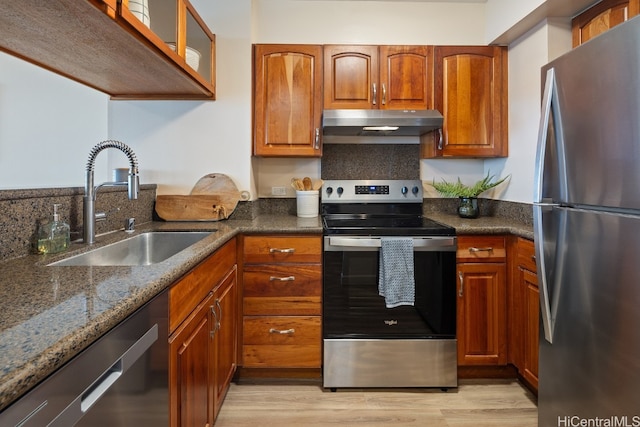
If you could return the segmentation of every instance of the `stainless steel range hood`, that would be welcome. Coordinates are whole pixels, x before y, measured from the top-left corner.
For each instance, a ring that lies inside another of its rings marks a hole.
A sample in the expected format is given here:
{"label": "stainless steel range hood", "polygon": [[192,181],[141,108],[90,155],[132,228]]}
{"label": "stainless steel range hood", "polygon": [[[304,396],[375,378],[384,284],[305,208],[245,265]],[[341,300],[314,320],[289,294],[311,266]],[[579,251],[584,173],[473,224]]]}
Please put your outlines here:
{"label": "stainless steel range hood", "polygon": [[352,109],[340,109],[336,110],[323,110],[323,135],[350,136],[419,136],[428,132],[441,128],[443,124],[443,115],[436,110],[374,110]]}

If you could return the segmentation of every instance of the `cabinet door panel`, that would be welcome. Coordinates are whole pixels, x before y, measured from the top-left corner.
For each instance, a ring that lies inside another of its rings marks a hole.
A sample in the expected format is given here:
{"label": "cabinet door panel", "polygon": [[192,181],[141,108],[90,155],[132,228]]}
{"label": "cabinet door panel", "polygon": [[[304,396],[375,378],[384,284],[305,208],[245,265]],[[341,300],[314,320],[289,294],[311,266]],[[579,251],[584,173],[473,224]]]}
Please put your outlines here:
{"label": "cabinet door panel", "polygon": [[215,300],[214,303],[216,314],[214,317],[214,321],[218,322],[218,328],[214,335],[215,367],[214,390],[216,406],[216,417],[220,408],[229,385],[237,367],[237,330],[238,328],[237,275],[235,267],[226,277],[217,289],[214,295]]}
{"label": "cabinet door panel", "polygon": [[324,45],[324,109],[353,109],[357,108],[366,109],[374,108],[378,102],[377,85],[374,98],[374,84],[378,85],[378,46],[371,46]]}
{"label": "cabinet door panel", "polygon": [[320,128],[322,101],[322,46],[290,45],[256,45],[255,50],[255,97],[254,101],[255,107],[254,154],[266,156],[321,156],[318,135]]}
{"label": "cabinet door panel", "polygon": [[381,84],[380,93],[380,108],[387,109],[432,109],[432,79],[433,51],[431,46],[380,46],[380,80]]}
{"label": "cabinet door panel", "polygon": [[539,309],[540,311],[539,292],[536,274],[527,270],[523,270],[523,281],[526,286],[526,305],[527,309],[526,324],[526,335],[524,356],[524,369],[523,376],[533,387],[538,388],[538,360],[539,350],[538,346],[539,342]]}
{"label": "cabinet door panel", "polygon": [[572,37],[573,47],[576,47],[616,26],[623,22],[640,13],[640,0],[603,0],[577,16],[572,21]]}
{"label": "cabinet door panel", "polygon": [[210,367],[212,359],[212,354],[209,350],[212,327],[210,315],[213,302],[213,292],[200,304],[197,310],[175,333],[169,340],[170,352],[170,379],[171,427],[186,426],[208,426],[213,425],[214,417],[214,396],[212,384]]}
{"label": "cabinet door panel", "polygon": [[506,293],[505,284],[506,266],[502,263],[464,263],[458,265],[458,292],[457,315],[458,359],[458,365],[501,365],[506,364],[506,313]]}
{"label": "cabinet door panel", "polygon": [[434,107],[444,115],[443,138],[438,141],[428,139],[427,149],[423,149],[423,157],[455,156],[460,157],[502,157],[508,155],[507,134],[507,69],[506,52],[504,48],[493,46],[439,46],[434,48],[434,98]]}

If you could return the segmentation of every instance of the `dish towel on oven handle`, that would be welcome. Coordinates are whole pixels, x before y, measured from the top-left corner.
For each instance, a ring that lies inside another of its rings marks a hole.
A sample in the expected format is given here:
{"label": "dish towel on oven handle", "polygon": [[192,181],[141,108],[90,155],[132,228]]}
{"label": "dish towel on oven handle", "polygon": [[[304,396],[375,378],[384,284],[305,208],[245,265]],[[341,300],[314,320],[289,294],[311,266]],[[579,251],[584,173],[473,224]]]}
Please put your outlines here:
{"label": "dish towel on oven handle", "polygon": [[379,265],[379,274],[378,287],[379,295],[385,297],[385,303],[387,308],[391,308],[403,305],[414,305],[415,295],[414,263],[413,244],[413,238],[387,238],[383,237],[381,240],[381,245]]}

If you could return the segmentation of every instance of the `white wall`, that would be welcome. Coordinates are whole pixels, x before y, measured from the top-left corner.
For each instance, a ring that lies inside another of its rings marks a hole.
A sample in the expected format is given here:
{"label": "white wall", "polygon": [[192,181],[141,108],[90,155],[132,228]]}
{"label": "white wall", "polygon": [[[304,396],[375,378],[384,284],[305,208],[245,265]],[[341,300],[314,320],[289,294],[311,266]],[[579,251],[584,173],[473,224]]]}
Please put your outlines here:
{"label": "white wall", "polygon": [[[97,143],[107,138],[107,116],[108,96],[9,55],[0,52],[0,189],[84,186],[85,167],[90,149]],[[98,159],[96,166],[107,164],[106,159]],[[103,180],[107,175],[96,175]]]}

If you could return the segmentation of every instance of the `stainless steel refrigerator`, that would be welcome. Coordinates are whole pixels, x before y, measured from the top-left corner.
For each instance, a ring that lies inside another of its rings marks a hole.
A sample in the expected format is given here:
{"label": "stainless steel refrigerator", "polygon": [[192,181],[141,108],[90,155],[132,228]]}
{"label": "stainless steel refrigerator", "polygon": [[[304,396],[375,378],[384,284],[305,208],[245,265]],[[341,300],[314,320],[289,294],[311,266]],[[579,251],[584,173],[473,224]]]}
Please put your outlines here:
{"label": "stainless steel refrigerator", "polygon": [[543,101],[536,165],[534,197],[534,227],[541,308],[541,327],[539,363],[539,426],[640,426],[640,18],[634,18],[597,37],[548,64],[542,69]]}

